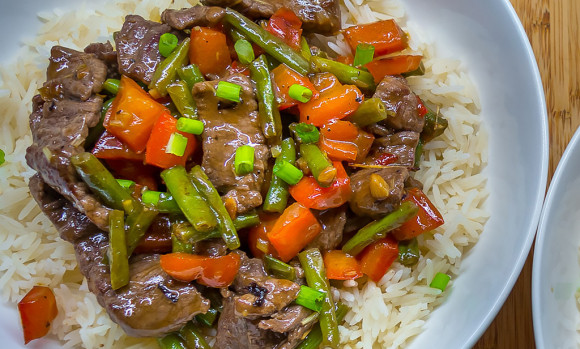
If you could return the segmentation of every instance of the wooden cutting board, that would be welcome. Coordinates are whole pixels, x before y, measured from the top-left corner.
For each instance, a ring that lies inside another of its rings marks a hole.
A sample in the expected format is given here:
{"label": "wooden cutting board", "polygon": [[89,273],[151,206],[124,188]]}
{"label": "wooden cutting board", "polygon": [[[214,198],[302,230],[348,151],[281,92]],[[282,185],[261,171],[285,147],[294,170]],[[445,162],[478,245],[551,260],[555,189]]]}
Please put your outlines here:
{"label": "wooden cutting board", "polygon": [[[550,155],[549,176],[550,180],[567,145],[580,123],[580,0],[510,0],[522,23],[532,46],[540,72],[546,97],[550,134]],[[475,346],[476,349],[517,349],[521,348],[530,349],[535,348],[532,320],[531,295],[531,283],[533,248],[515,286],[496,318]]]}

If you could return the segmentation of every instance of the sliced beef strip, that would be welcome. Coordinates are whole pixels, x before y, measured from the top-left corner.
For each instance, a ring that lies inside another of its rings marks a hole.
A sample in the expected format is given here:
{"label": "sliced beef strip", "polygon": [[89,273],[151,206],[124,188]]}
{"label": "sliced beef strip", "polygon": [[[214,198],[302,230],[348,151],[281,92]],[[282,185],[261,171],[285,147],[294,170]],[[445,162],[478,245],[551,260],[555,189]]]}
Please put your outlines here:
{"label": "sliced beef strip", "polygon": [[182,10],[167,9],[162,13],[161,18],[162,22],[167,24],[173,28],[179,30],[190,28],[197,26],[212,27],[220,23],[225,13],[224,9],[220,7],[205,6],[197,5],[190,8],[180,9]]}
{"label": "sliced beef strip", "polygon": [[[372,168],[360,170],[351,176],[351,183],[352,195],[349,201],[350,208],[356,214],[360,216],[368,216],[374,219],[378,219],[391,212],[399,206],[404,192],[404,184],[409,175],[408,170],[402,167],[392,167],[377,169]],[[371,179],[370,178],[372,174],[377,174],[382,177],[390,188],[388,197],[384,199],[378,200],[371,195],[370,186]]]}
{"label": "sliced beef strip", "polygon": [[129,76],[133,79],[144,83],[149,84],[154,73],[158,65],[161,61],[162,57],[159,51],[159,40],[162,34],[172,31],[169,25],[146,20],[142,17],[137,15],[127,15],[122,28],[116,35],[115,40],[118,56],[118,63],[121,74]]}
{"label": "sliced beef strip", "polygon": [[344,227],[346,223],[346,209],[345,205],[340,207],[323,211],[317,213],[317,217],[323,228],[323,229],[308,246],[308,248],[317,248],[323,251],[335,249],[341,243],[343,234]]}
{"label": "sliced beef strip", "polygon": [[269,18],[278,10],[283,7],[288,8],[294,12],[303,22],[303,29],[308,32],[312,32],[327,35],[334,34],[340,30],[341,22],[341,14],[338,0],[239,0],[202,0],[203,5],[213,6],[230,7],[253,19],[265,18]]}
{"label": "sliced beef strip", "polygon": [[405,78],[400,76],[386,76],[377,87],[374,96],[381,99],[385,104],[387,109],[395,113],[395,116],[390,116],[385,120],[382,123],[397,130],[408,130],[421,133],[424,125],[424,118],[419,116],[418,111],[418,103],[417,96],[411,90]]}
{"label": "sliced beef strip", "polygon": [[97,58],[105,63],[107,67],[107,78],[120,78],[117,59],[117,54],[109,41],[105,43],[92,43],[87,46],[84,50],[85,53],[89,53],[94,54]]}
{"label": "sliced beef strip", "polygon": [[[203,141],[203,151],[202,166],[211,181],[220,193],[224,194],[224,199],[231,198],[236,201],[238,213],[243,213],[262,204],[262,198],[261,191],[264,180],[265,170],[268,164],[269,150],[261,130],[257,109],[257,103],[252,84],[249,78],[241,74],[229,75],[225,80],[242,86],[241,97],[241,102],[233,105],[224,103],[214,94],[219,81],[209,81],[197,83],[193,89],[193,95],[197,105],[200,119],[204,122],[205,127],[201,136]],[[243,145],[250,145],[254,147],[255,151],[253,172],[243,176],[236,176],[234,168],[234,160],[236,149]]]}
{"label": "sliced beef strip", "polygon": [[396,156],[396,160],[392,165],[402,166],[411,169],[413,169],[415,165],[415,156],[416,150],[419,140],[420,134],[412,131],[402,131],[387,136],[375,139],[369,156],[365,161],[365,163],[371,164],[375,163],[377,159],[381,158],[385,154],[391,154]]}
{"label": "sliced beef strip", "polygon": [[236,312],[244,317],[252,318],[268,316],[278,312],[288,305],[297,298],[300,289],[299,285],[291,281],[283,279],[277,279],[270,276],[265,271],[262,260],[254,258],[250,259],[241,252],[241,265],[233,284],[234,289],[236,293],[234,300]]}
{"label": "sliced beef strip", "polygon": [[260,329],[269,330],[280,333],[284,333],[289,332],[297,328],[302,324],[300,323],[314,312],[300,305],[290,305],[281,311],[273,315],[272,318],[261,320],[258,325]]}
{"label": "sliced beef strip", "polygon": [[258,324],[260,320],[253,320],[239,316],[236,312],[236,308],[234,300],[232,297],[224,299],[223,310],[219,318],[217,330],[216,341],[214,348],[219,349],[272,349],[277,347],[279,343],[286,337],[282,334],[260,329]]}

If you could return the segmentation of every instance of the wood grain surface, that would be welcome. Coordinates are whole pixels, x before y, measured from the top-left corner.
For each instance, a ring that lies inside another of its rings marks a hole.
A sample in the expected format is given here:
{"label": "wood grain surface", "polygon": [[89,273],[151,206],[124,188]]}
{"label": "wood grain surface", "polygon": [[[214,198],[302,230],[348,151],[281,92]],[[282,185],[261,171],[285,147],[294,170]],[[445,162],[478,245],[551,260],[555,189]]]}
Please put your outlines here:
{"label": "wood grain surface", "polygon": [[[532,46],[539,68],[546,97],[550,134],[550,155],[549,176],[550,180],[567,145],[580,123],[580,0],[510,0],[522,23]],[[474,349],[517,349],[521,348],[530,349],[535,348],[533,332],[531,301],[531,283],[533,247],[515,286],[503,307],[493,322],[475,346]]]}

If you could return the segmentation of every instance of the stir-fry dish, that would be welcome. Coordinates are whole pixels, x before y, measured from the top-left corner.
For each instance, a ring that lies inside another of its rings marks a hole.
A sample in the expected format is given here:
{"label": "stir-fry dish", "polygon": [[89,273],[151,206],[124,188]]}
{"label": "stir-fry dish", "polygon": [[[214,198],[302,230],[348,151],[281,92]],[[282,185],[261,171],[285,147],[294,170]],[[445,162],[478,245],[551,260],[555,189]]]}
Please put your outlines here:
{"label": "stir-fry dish", "polygon": [[[412,266],[421,257],[417,236],[443,224],[443,218],[412,175],[419,168],[423,146],[443,133],[448,122],[411,90],[405,77],[423,74],[422,56],[408,53],[408,36],[393,19],[341,29],[339,1],[248,1],[204,0],[200,6],[163,12],[160,23],[130,14],[111,42],[91,44],[82,52],[54,45],[44,84],[35,98],[30,123],[34,142],[27,150],[26,162],[37,172],[29,181],[30,192],[63,239],[74,245],[79,268],[102,306],[130,337],[157,337],[162,348],[209,348],[205,335],[212,328],[217,331],[214,348],[339,348],[339,326],[349,309],[336,299],[332,288],[379,281],[395,261]],[[22,303],[21,312],[27,341],[46,335],[47,325],[57,315],[53,296],[40,286],[26,297],[39,299],[34,307]],[[329,52],[321,38],[341,33],[353,54],[341,57]],[[430,286],[444,290],[450,277],[438,273]],[[46,318],[36,319],[25,310],[37,311],[44,306]]]}

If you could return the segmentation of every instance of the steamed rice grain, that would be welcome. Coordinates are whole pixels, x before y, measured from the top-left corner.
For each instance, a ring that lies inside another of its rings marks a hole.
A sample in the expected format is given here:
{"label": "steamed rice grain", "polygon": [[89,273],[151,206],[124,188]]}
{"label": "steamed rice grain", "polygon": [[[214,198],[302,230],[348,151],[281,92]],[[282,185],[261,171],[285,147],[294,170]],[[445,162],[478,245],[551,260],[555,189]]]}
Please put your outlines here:
{"label": "steamed rice grain", "polygon": [[[404,7],[399,0],[342,0],[343,27],[390,18],[396,19],[411,36],[410,50],[423,53],[426,75],[408,79],[415,93],[428,103],[440,106],[440,112],[449,120],[449,126],[443,135],[425,146],[421,168],[414,176],[424,184],[423,189],[445,217],[445,225],[419,237],[422,255],[417,265],[410,268],[396,263],[378,283],[370,282],[360,288],[356,282],[347,282],[343,288],[334,292],[351,309],[339,331],[344,348],[396,348],[405,346],[420,333],[432,310],[444,301],[446,294],[428,286],[437,272],[454,275],[459,272],[462,257],[477,241],[489,216],[483,207],[487,196],[485,176],[481,173],[487,162],[487,135],[479,115],[480,105],[476,87],[470,80],[461,62],[438,56],[435,45],[419,40],[420,29],[406,26]],[[38,284],[50,286],[54,290],[60,312],[51,329],[52,335],[62,342],[64,348],[157,348],[155,340],[130,338],[113,322],[99,305],[76,266],[73,245],[58,238],[58,233],[36,205],[28,191],[27,182],[33,172],[26,164],[24,157],[26,147],[32,143],[28,122],[32,99],[43,82],[51,46],[61,45],[80,50],[91,42],[111,40],[111,33],[121,28],[125,14],[131,13],[158,20],[163,9],[188,7],[198,1],[192,0],[124,0],[95,7],[81,4],[73,11],[52,10],[40,13],[39,18],[44,24],[36,38],[25,45],[19,54],[19,62],[0,67],[0,146],[6,153],[6,163],[0,167],[0,294],[3,302],[17,303],[29,289]],[[339,54],[349,53],[348,46],[340,36],[326,45]]]}

